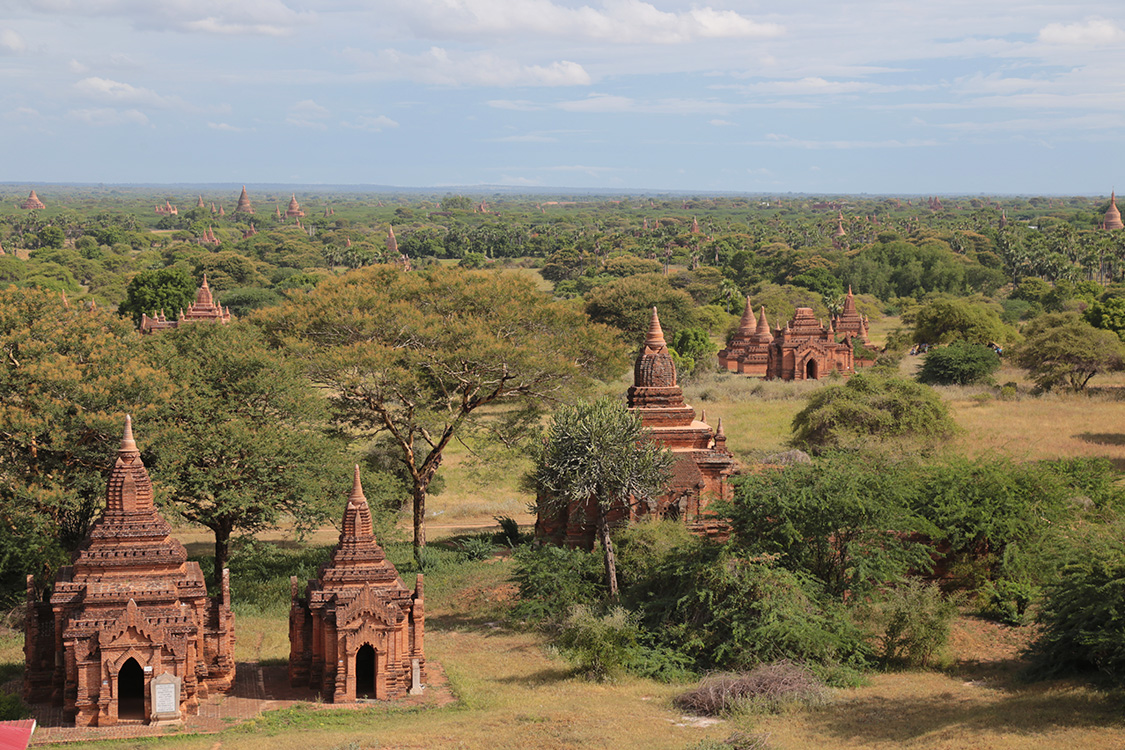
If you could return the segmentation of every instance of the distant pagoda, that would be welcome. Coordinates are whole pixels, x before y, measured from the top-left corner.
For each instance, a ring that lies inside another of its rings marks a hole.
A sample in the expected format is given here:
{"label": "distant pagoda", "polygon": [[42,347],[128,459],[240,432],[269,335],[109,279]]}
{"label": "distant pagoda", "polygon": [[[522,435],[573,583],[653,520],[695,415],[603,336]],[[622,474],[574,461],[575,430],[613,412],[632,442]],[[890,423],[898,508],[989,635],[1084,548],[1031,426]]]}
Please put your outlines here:
{"label": "distant pagoda", "polygon": [[250,202],[245,186],[243,186],[235,209],[235,213],[240,213],[253,214],[254,210]]}
{"label": "distant pagoda", "polygon": [[35,190],[32,189],[27,199],[18,206],[22,209],[29,210],[44,209],[46,208],[45,204],[38,197]]}
{"label": "distant pagoda", "polygon": [[1111,194],[1111,199],[1109,207],[1104,215],[1103,226],[1104,229],[1124,229],[1125,225],[1122,221],[1121,215],[1115,201],[1115,190]]}

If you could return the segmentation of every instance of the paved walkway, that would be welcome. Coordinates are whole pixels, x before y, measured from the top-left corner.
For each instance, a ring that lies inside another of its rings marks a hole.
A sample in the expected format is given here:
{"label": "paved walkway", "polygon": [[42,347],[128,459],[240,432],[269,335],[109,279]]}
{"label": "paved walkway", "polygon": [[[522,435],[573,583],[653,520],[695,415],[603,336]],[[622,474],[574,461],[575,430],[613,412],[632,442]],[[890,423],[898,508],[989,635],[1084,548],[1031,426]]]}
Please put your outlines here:
{"label": "paved walkway", "polygon": [[330,703],[315,702],[313,693],[308,688],[290,688],[286,666],[262,666],[256,663],[239,663],[236,668],[236,679],[230,693],[213,695],[200,704],[198,715],[186,717],[182,725],[164,726],[149,726],[141,724],[121,724],[111,727],[93,727],[79,728],[64,725],[62,708],[44,704],[31,705],[31,710],[38,724],[31,741],[32,746],[56,743],[133,738],[165,735],[204,734],[216,733],[267,711],[303,704],[319,710],[354,710],[358,708],[416,706],[442,706],[455,702],[441,665],[429,659],[426,665],[428,683],[423,694],[392,702],[370,700],[336,706]]}

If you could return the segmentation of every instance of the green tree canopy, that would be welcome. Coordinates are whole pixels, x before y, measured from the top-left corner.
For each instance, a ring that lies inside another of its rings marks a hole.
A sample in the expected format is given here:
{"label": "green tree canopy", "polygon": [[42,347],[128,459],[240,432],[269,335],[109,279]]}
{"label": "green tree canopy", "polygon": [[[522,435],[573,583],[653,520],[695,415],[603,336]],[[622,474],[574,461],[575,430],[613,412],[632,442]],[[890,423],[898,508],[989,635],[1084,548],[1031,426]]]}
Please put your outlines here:
{"label": "green tree canopy", "polygon": [[[261,311],[259,319],[273,337],[304,359],[314,380],[329,387],[339,422],[366,436],[386,432],[399,448],[401,459],[411,477],[416,555],[425,544],[425,503],[427,491],[450,441],[472,430],[507,442],[522,434],[549,400],[563,400],[589,379],[617,374],[624,364],[625,349],[610,329],[592,324],[572,305],[551,300],[522,275],[431,266],[419,272],[405,272],[397,266],[372,266],[321,283],[317,288],[280,306]],[[482,416],[482,406],[495,407]]]}
{"label": "green tree canopy", "polygon": [[179,310],[187,308],[194,300],[198,285],[187,271],[180,268],[172,267],[142,271],[134,276],[127,287],[125,300],[118,306],[118,314],[131,316],[135,325],[139,325],[143,314],[152,315],[163,310],[170,317],[174,317]]}
{"label": "green tree canopy", "polygon": [[956,340],[985,345],[992,343],[1008,344],[1016,338],[1015,332],[1001,321],[998,311],[986,305],[959,299],[938,299],[924,305],[916,312],[914,327],[914,342],[935,345],[946,344]]}
{"label": "green tree canopy", "polygon": [[794,445],[813,449],[834,448],[852,448],[867,444],[903,439],[928,443],[947,437],[955,431],[955,425],[944,403],[933,388],[908,380],[869,373],[860,373],[852,376],[845,385],[829,385],[813,394],[807,406],[795,415],[792,424]]}
{"label": "green tree canopy", "polygon": [[664,493],[674,459],[670,452],[652,440],[640,417],[615,399],[603,397],[594,402],[565,407],[558,412],[547,430],[543,444],[536,452],[532,479],[539,492],[540,501],[550,508],[593,500],[597,506],[597,532],[603,549],[607,590],[615,598],[618,590],[614,551],[608,520],[611,511],[625,507],[637,500],[650,499]]}
{"label": "green tree canopy", "polygon": [[323,521],[328,510],[338,507],[350,475],[340,457],[339,447],[321,431],[328,421],[327,404],[296,365],[267,347],[264,337],[249,323],[233,322],[227,325],[192,324],[145,339],[151,361],[166,368],[177,388],[162,410],[161,424],[152,443],[154,476],[167,488],[169,500],[183,517],[209,528],[215,536],[215,576],[220,576],[229,555],[230,538],[235,531],[252,533],[291,519],[301,529]]}
{"label": "green tree canopy", "polygon": [[624,332],[628,340],[639,342],[647,331],[653,305],[658,308],[662,325],[668,336],[691,325],[691,314],[695,304],[691,296],[686,292],[673,288],[667,277],[660,274],[645,273],[614,280],[591,291],[587,298],[586,311],[592,321],[612,326]]}
{"label": "green tree canopy", "polygon": [[1032,378],[1041,389],[1048,390],[1063,384],[1076,392],[1083,390],[1095,375],[1125,367],[1125,346],[1114,332],[1093,327],[1075,312],[1041,315],[1024,328],[1025,341],[1015,350],[1014,359],[1018,365],[1027,369]]}
{"label": "green tree canopy", "polygon": [[947,346],[930,349],[918,373],[919,382],[934,385],[965,385],[988,381],[1000,366],[1000,359],[995,350],[988,346],[957,340]]}

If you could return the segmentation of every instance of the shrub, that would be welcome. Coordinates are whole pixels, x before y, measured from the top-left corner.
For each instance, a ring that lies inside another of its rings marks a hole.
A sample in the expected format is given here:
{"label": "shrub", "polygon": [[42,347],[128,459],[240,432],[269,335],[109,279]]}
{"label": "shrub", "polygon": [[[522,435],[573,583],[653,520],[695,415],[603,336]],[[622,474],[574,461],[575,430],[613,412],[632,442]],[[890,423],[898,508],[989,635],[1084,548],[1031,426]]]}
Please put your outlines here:
{"label": "shrub", "polygon": [[875,606],[880,656],[886,664],[902,664],[912,667],[924,667],[941,654],[949,639],[952,620],[957,613],[956,603],[945,597],[937,585],[913,579],[908,579],[886,593],[884,599]]}
{"label": "shrub", "polygon": [[819,448],[853,448],[865,443],[907,439],[928,443],[933,443],[952,434],[956,428],[946,406],[931,388],[908,380],[871,373],[855,374],[845,385],[828,385],[812,395],[807,406],[794,417],[792,442],[796,447]]}
{"label": "shrub", "polygon": [[636,645],[639,634],[637,627],[629,613],[622,606],[615,607],[603,615],[598,615],[588,606],[581,604],[571,606],[569,613],[560,630],[557,641],[558,645],[588,679],[598,681],[612,680],[622,672],[632,650]]}
{"label": "shrub", "polygon": [[494,519],[500,527],[500,532],[494,535],[494,541],[512,548],[518,546],[524,539],[519,527],[518,522],[513,518],[505,516],[494,516]]}
{"label": "shrub", "polygon": [[458,548],[461,558],[467,561],[479,561],[491,558],[495,552],[495,546],[490,536],[475,536],[463,540],[458,544]]}
{"label": "shrub", "polygon": [[1046,677],[1098,669],[1116,683],[1125,683],[1125,546],[1118,544],[1096,546],[1076,556],[1063,570],[1059,580],[1046,588],[1044,602],[1037,618],[1042,627],[1041,635],[1030,649],[1033,660],[1032,675]]}
{"label": "shrub", "polygon": [[988,382],[993,374],[1001,366],[1000,358],[992,348],[963,341],[956,341],[948,346],[932,349],[926,354],[924,362],[918,374],[919,382],[935,385],[965,385]]}
{"label": "shrub", "polygon": [[695,714],[711,716],[725,715],[737,710],[749,708],[770,711],[775,711],[791,706],[819,706],[826,702],[827,690],[824,682],[802,665],[786,660],[761,665],[748,672],[714,674],[703,679],[699,686],[674,698],[673,703],[677,708]]}
{"label": "shrub", "polygon": [[9,721],[27,718],[31,716],[31,711],[18,694],[0,693],[0,721]]}
{"label": "shrub", "polygon": [[1041,588],[1035,585],[1007,579],[986,582],[982,590],[981,615],[1008,625],[1019,626],[1027,624],[1030,618],[1030,607],[1041,596]]}
{"label": "shrub", "polygon": [[511,611],[512,618],[536,624],[550,624],[560,622],[566,615],[569,607],[574,604],[591,604],[601,598],[605,591],[600,561],[597,556],[580,550],[551,546],[537,547],[520,547],[513,555],[514,565],[513,580],[519,588],[519,602]]}

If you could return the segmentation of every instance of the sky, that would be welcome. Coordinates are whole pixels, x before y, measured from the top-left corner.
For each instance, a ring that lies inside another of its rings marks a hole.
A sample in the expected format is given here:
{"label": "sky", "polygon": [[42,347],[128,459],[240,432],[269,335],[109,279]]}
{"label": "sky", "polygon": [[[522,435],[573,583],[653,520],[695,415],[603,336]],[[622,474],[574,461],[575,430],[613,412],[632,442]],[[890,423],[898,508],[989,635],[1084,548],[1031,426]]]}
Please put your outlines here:
{"label": "sky", "polygon": [[357,184],[411,187],[498,185],[540,189],[577,188],[769,193],[980,194],[1100,195],[1125,186],[1125,14],[1120,3],[1011,0],[779,1],[571,0],[0,0],[0,182]]}

